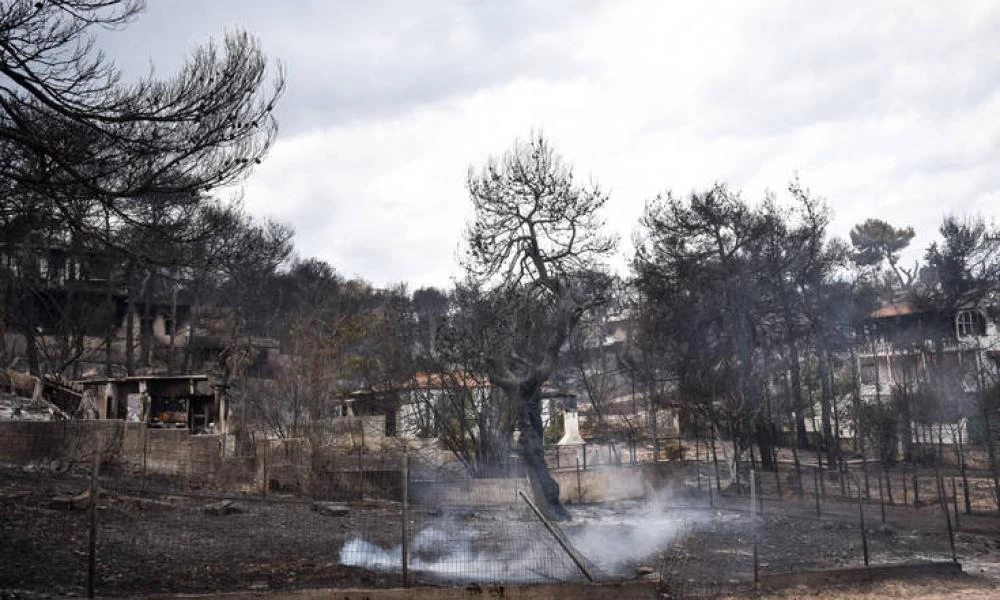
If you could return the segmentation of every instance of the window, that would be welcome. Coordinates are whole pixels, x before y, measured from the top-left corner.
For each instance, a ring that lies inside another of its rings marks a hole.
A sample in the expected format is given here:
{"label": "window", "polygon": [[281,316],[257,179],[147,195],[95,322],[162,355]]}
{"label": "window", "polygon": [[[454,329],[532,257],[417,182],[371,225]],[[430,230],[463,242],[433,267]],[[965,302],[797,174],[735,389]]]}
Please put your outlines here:
{"label": "window", "polygon": [[175,324],[171,314],[163,314],[164,332],[165,335],[175,335],[176,333],[174,329]]}
{"label": "window", "polygon": [[956,318],[957,330],[958,337],[962,338],[964,337],[981,336],[985,335],[985,320],[983,316],[980,312],[973,310],[964,310],[959,312]]}

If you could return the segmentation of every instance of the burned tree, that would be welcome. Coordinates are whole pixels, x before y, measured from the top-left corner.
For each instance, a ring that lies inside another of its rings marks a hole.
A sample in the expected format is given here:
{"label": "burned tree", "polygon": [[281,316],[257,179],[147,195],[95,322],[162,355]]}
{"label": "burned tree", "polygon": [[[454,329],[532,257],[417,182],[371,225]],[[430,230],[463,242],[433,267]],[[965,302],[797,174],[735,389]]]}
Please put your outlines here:
{"label": "burned tree", "polygon": [[650,203],[642,220],[643,234],[635,262],[638,287],[648,300],[655,320],[644,322],[645,335],[656,338],[672,361],[670,368],[677,374],[682,394],[698,403],[713,407],[706,416],[733,442],[736,483],[739,479],[739,457],[750,448],[763,402],[762,357],[763,315],[768,308],[761,305],[764,298],[758,258],[767,220],[741,197],[721,184],[704,193],[693,193],[687,200],[669,194]]}
{"label": "burned tree", "polygon": [[582,186],[576,183],[571,169],[554,153],[549,142],[539,135],[526,142],[518,142],[499,159],[490,159],[480,172],[470,171],[467,184],[476,215],[466,234],[468,249],[464,262],[471,284],[493,313],[489,326],[497,335],[486,361],[490,381],[503,391],[516,414],[520,449],[536,495],[554,518],[567,519],[569,515],[559,502],[559,486],[550,475],[545,462],[541,410],[541,388],[554,372],[560,351],[585,312],[600,302],[600,260],[614,249],[615,240],[601,233],[604,222],[600,213],[608,197],[597,185]]}
{"label": "burned tree", "polygon": [[69,230],[110,243],[109,231],[141,222],[149,206],[171,194],[190,194],[237,182],[262,160],[278,130],[271,111],[284,86],[281,74],[270,77],[267,60],[255,39],[242,31],[227,35],[221,46],[211,42],[193,51],[177,75],[164,79],[148,76],[126,83],[116,65],[95,47],[95,31],[124,27],[143,10],[141,0],[64,0],[41,2],[11,1],[0,6],[0,177],[20,192],[42,195],[58,210]]}

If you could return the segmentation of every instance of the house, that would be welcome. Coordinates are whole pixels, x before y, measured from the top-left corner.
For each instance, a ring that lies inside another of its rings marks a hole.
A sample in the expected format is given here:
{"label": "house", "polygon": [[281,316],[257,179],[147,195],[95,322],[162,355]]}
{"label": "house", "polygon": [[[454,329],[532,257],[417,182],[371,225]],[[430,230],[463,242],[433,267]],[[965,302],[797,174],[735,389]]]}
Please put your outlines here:
{"label": "house", "polygon": [[973,290],[960,297],[951,310],[933,310],[912,299],[904,299],[886,304],[869,314],[864,324],[864,342],[860,345],[857,359],[861,400],[866,403],[883,403],[905,398],[904,410],[910,411],[913,440],[918,442],[928,438],[940,441],[953,440],[960,435],[968,439],[967,418],[979,416],[978,396],[1000,372],[998,365],[1000,345],[1000,297],[996,290]]}
{"label": "house", "polygon": [[10,369],[0,371],[0,420],[22,419],[33,420],[56,420],[69,419],[80,414],[81,389],[72,383],[51,375],[37,377]]}
{"label": "house", "polygon": [[417,372],[408,381],[389,385],[377,385],[354,391],[338,401],[335,413],[339,416],[385,416],[384,434],[388,436],[417,437],[433,437],[435,424],[435,405],[455,393],[469,394],[475,402],[485,402],[494,391],[488,381],[482,381],[468,374],[456,372],[442,373]]}
{"label": "house", "polygon": [[[441,373],[416,372],[409,381],[391,386],[378,386],[356,391],[339,400],[335,412],[336,416],[385,416],[385,435],[414,438],[435,437],[436,420],[442,412],[447,412],[454,408],[455,404],[443,405],[462,396],[466,400],[471,422],[476,422],[475,411],[481,411],[485,403],[494,403],[502,407],[503,401],[495,396],[503,393],[486,379],[457,371]],[[542,421],[545,426],[564,400],[575,399],[576,395],[550,386],[544,386],[542,390]]]}
{"label": "house", "polygon": [[75,382],[84,389],[84,401],[91,404],[94,415],[99,419],[119,419],[130,422],[140,422],[156,428],[185,428],[196,433],[227,433],[228,409],[224,386],[212,382],[207,375],[139,375],[114,378],[95,378]]}

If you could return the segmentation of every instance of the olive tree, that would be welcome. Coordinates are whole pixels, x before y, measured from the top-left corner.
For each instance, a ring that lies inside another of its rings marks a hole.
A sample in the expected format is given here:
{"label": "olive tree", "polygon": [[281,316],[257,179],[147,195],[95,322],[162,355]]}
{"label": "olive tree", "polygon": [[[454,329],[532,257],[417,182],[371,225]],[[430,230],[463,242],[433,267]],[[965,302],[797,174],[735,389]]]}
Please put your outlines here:
{"label": "olive tree", "polygon": [[519,448],[536,497],[553,518],[568,519],[568,514],[559,501],[559,486],[548,471],[544,455],[541,410],[541,389],[556,368],[560,352],[585,312],[602,301],[602,259],[614,249],[616,240],[602,233],[604,222],[601,212],[609,196],[595,184],[583,185],[576,182],[571,168],[564,163],[542,135],[534,135],[526,142],[517,141],[501,158],[490,158],[481,170],[468,172],[467,185],[474,209],[474,217],[466,232],[467,252],[464,262],[471,287],[479,292],[492,317],[484,326],[490,329],[494,338],[485,360],[490,383],[502,390],[516,416]]}

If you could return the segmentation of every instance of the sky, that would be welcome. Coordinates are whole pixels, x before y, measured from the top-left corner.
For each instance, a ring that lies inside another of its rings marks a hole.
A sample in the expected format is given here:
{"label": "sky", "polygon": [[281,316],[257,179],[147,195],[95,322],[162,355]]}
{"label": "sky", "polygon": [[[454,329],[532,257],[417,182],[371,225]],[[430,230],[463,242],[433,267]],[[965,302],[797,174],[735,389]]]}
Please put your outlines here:
{"label": "sky", "polygon": [[173,73],[195,46],[239,28],[256,35],[269,58],[285,70],[287,89],[276,110],[281,134],[268,157],[232,194],[241,193],[250,212],[284,221],[295,229],[298,254],[328,260],[343,276],[360,276],[378,285],[445,286],[457,275],[463,228],[472,216],[465,183],[466,173],[535,131],[543,132],[580,178],[593,179],[610,192],[607,225],[621,236],[621,254],[627,257],[644,203],[669,189],[682,195],[723,181],[754,202],[772,190],[780,199],[793,176],[828,202],[835,215],[831,233],[845,238],[852,225],[872,216],[917,229],[911,259],[921,255],[945,214],[995,216],[1000,208],[1000,4],[994,0],[840,2],[754,1],[715,2],[520,0],[354,0],[148,0],[148,11],[127,29],[102,34],[100,44],[129,77],[154,66],[157,74]]}

